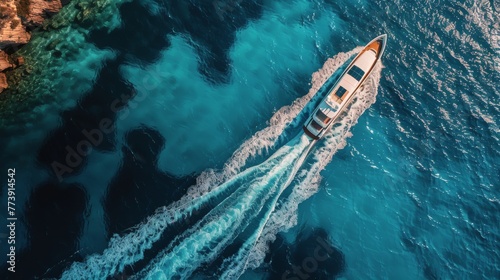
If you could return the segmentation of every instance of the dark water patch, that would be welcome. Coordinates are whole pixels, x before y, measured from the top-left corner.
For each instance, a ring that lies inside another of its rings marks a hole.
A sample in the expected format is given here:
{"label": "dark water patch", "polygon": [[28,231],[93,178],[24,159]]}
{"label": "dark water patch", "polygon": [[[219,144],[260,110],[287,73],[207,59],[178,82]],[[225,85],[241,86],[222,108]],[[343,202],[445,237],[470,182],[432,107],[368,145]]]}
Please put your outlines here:
{"label": "dark water patch", "polygon": [[[109,236],[116,233],[123,234],[129,229],[143,221],[147,217],[153,214],[157,208],[171,203],[181,198],[185,193],[188,187],[195,184],[196,175],[177,177],[159,170],[157,164],[159,155],[165,144],[166,139],[157,131],[147,127],[140,127],[128,132],[125,137],[125,143],[122,148],[123,158],[120,168],[108,186],[108,190],[103,202],[105,211],[107,232]],[[201,213],[197,212],[179,222],[172,225],[163,233],[161,238],[152,249],[146,251],[143,259],[132,266],[126,268],[123,275],[131,275],[145,267],[163,248],[167,247],[171,240],[179,234],[206,212]]]}
{"label": "dark water patch", "polygon": [[263,10],[263,5],[261,0],[249,1],[227,0],[217,0],[215,1],[169,1],[166,5],[166,9],[171,17],[174,28],[179,32],[186,33],[194,40],[194,45],[200,57],[199,70],[210,82],[217,83],[228,82],[228,76],[230,68],[230,63],[228,53],[235,40],[237,31],[246,25],[249,21],[260,17]]}
{"label": "dark water patch", "polygon": [[48,135],[38,153],[37,161],[46,167],[60,180],[65,177],[77,174],[85,165],[87,156],[91,153],[93,149],[103,151],[111,151],[115,149],[115,135],[114,124],[117,112],[123,108],[136,93],[128,82],[124,81],[119,74],[120,60],[108,61],[99,76],[92,90],[79,101],[77,106],[62,113],[62,125]]}
{"label": "dark water patch", "polygon": [[78,184],[61,184],[53,181],[43,183],[34,190],[25,206],[23,221],[27,227],[29,247],[19,253],[16,263],[16,273],[8,273],[6,268],[2,266],[2,273],[7,272],[1,279],[30,279],[59,277],[65,267],[75,261],[82,261],[81,256],[77,253],[79,237],[83,229],[88,199],[83,187]]}
{"label": "dark water patch", "polygon": [[437,275],[435,271],[431,266],[427,265],[425,265],[423,271],[424,269],[424,275],[426,279],[431,280],[435,280],[440,279]]}
{"label": "dark water patch", "polygon": [[173,25],[164,14],[164,11],[157,15],[153,14],[137,1],[125,3],[120,7],[120,13],[123,20],[121,26],[110,32],[105,29],[100,29],[93,31],[90,35],[90,41],[100,48],[110,48],[133,57],[147,63],[152,63],[159,57],[160,51],[170,46],[169,40],[166,35],[173,32]]}
{"label": "dark water patch", "polygon": [[108,191],[104,200],[104,206],[106,213],[108,234],[121,233],[125,230],[139,223],[146,217],[152,214],[158,207],[166,205],[181,198],[189,186],[195,184],[195,176],[177,177],[159,170],[157,165],[158,157],[165,143],[165,140],[158,131],[145,127],[141,127],[127,133],[125,137],[126,144],[121,148],[124,156],[120,169],[114,177],[108,187]]}
{"label": "dark water patch", "polygon": [[311,229],[303,229],[299,234],[293,244],[289,244],[281,235],[278,235],[275,241],[271,244],[270,249],[271,253],[266,256],[265,263],[268,264],[269,274],[268,279],[287,279],[291,280],[304,279],[315,279],[320,280],[325,279],[335,279],[341,276],[345,269],[346,264],[344,256],[341,251],[331,244],[328,234],[324,229],[317,228]]}

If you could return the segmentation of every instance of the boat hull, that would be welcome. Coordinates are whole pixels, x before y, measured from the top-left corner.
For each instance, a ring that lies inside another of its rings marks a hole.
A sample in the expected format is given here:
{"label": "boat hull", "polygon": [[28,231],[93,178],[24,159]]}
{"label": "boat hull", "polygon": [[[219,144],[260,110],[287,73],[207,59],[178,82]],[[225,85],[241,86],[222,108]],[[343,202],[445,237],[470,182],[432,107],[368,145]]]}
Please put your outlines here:
{"label": "boat hull", "polygon": [[327,95],[315,109],[303,126],[304,131],[311,139],[316,140],[320,139],[331,127],[335,123],[342,112],[352,100],[359,90],[361,86],[370,74],[381,57],[385,49],[387,37],[385,34],[374,39],[367,44],[360,53],[356,56],[333,86],[329,90]]}

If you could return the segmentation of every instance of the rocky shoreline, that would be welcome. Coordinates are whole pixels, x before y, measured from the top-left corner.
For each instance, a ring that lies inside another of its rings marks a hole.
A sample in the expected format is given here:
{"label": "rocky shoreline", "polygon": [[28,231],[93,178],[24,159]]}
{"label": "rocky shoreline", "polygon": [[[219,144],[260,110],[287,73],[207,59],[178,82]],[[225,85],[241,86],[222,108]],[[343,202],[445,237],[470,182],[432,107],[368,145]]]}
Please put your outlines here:
{"label": "rocky shoreline", "polygon": [[14,53],[31,40],[31,36],[30,32],[42,25],[43,21],[57,13],[62,8],[62,4],[61,0],[3,0],[0,4],[0,93],[8,87],[7,78],[8,72],[24,64],[24,59]]}

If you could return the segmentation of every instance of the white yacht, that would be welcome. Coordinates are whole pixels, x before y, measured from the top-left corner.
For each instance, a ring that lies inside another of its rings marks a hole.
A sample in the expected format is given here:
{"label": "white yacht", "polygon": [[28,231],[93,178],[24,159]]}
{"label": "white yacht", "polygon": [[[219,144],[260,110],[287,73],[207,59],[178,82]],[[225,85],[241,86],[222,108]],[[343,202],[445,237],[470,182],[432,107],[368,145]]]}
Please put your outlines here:
{"label": "white yacht", "polygon": [[388,35],[384,34],[374,39],[369,43],[365,47],[353,60],[342,74],[338,81],[332,87],[326,96],[316,108],[303,126],[305,133],[311,138],[316,140],[322,137],[330,128],[355,95],[358,90],[373,69],[375,65],[382,55],[384,51]]}

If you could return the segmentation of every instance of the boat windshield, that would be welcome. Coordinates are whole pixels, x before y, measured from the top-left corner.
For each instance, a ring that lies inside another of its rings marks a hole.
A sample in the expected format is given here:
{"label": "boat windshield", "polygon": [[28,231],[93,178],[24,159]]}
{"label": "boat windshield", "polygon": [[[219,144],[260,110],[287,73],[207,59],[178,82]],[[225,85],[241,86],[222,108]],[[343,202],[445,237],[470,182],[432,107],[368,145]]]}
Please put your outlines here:
{"label": "boat windshield", "polygon": [[328,124],[331,120],[332,119],[325,114],[319,109],[316,114],[317,118],[323,122],[323,123]]}
{"label": "boat windshield", "polygon": [[314,120],[312,120],[311,123],[312,127],[313,127],[317,130],[319,131],[324,128]]}

